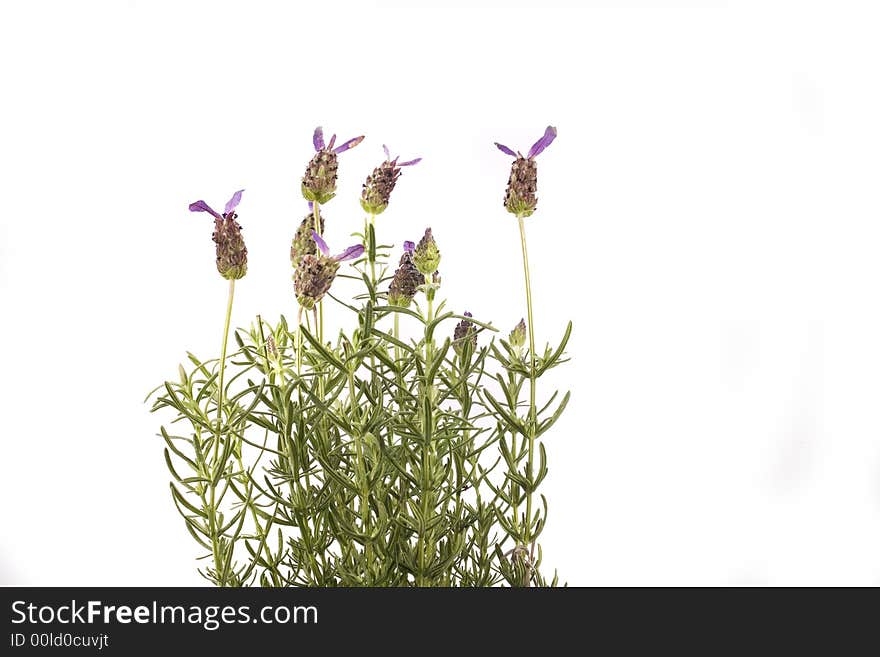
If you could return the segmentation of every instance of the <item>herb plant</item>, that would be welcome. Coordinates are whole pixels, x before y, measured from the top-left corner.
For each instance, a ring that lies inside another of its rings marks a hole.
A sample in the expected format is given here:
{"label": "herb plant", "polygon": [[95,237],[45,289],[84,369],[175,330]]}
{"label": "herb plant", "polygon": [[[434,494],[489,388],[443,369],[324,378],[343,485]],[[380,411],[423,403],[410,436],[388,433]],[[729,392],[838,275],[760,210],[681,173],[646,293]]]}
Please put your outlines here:
{"label": "herb plant", "polygon": [[[385,160],[366,177],[360,201],[366,215],[358,242],[334,255],[324,240],[325,208],[335,197],[339,155],[362,142],[360,136],[336,146],[335,135],[326,143],[320,127],[313,133],[314,154],[304,173],[301,190],[310,208],[295,231],[290,248],[297,316],[292,324],[283,314],[274,325],[259,316],[247,327],[230,332],[235,283],[247,273],[247,252],[237,214],[243,191],[235,192],[220,214],[204,201],[192,203],[189,210],[213,215],[217,270],[229,283],[219,358],[203,360],[190,353],[176,381],[167,381],[151,393],[153,411],[171,411],[170,423],[160,429],[173,503],[202,552],[200,573],[216,586],[556,586],[559,578],[543,575],[540,539],[547,513],[547,499],[538,492],[548,470],[543,437],[564,411],[570,394],[538,398],[538,378],[565,360],[571,322],[555,348],[536,349],[525,222],[536,210],[537,166],[535,159],[557,136],[550,126],[525,156],[497,143],[499,149],[514,158],[503,206],[516,217],[522,246],[526,315],[505,337],[487,320],[452,311],[439,295],[441,251],[429,227],[417,243],[405,241],[400,250],[376,241],[376,217],[385,211],[403,169],[418,163],[419,159],[400,162],[385,149]],[[333,332],[324,322],[323,305],[336,302],[349,316],[348,325]],[[347,301],[333,295],[333,283],[339,276],[357,280],[363,291]]]}

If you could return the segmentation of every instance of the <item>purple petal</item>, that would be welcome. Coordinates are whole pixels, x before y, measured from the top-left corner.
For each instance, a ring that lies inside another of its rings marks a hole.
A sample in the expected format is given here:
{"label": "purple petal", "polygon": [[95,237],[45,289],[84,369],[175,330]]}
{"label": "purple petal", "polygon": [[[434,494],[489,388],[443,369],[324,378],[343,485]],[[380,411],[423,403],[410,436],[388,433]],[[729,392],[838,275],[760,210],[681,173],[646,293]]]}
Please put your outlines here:
{"label": "purple petal", "polygon": [[193,212],[207,212],[211,214],[218,219],[222,219],[221,215],[220,215],[215,211],[203,200],[199,200],[189,205],[189,210]]}
{"label": "purple petal", "polygon": [[333,152],[338,154],[346,151],[356,146],[363,141],[364,137],[362,134],[362,136],[356,137],[347,141],[334,149],[333,148]]}
{"label": "purple petal", "polygon": [[383,149],[386,156],[386,160],[389,161],[391,160],[390,153],[389,149],[388,149],[387,145],[383,144]]}
{"label": "purple petal", "polygon": [[312,230],[311,235],[317,246],[324,256],[329,256],[329,247],[320,235],[316,231]]}
{"label": "purple petal", "polygon": [[397,166],[401,167],[406,166],[411,166],[416,164],[420,162],[422,159],[421,157],[408,161],[399,163],[398,164]]}
{"label": "purple petal", "polygon": [[323,130],[321,126],[318,126],[315,130],[313,136],[313,144],[316,151],[319,151],[323,149],[325,145],[323,134]]}
{"label": "purple petal", "polygon": [[310,212],[312,212],[314,207],[314,203],[312,201],[308,201],[308,207]]}
{"label": "purple petal", "polygon": [[468,312],[470,311],[465,311],[463,314],[463,316],[471,318],[473,317],[472,313]]}
{"label": "purple petal", "polygon": [[408,253],[412,253],[414,251],[415,247],[415,243],[412,241],[405,241],[403,245],[404,251]]}
{"label": "purple petal", "polygon": [[233,212],[240,202],[243,191],[245,191],[244,189],[236,191],[226,204],[225,209],[225,215]]}
{"label": "purple petal", "polygon": [[343,252],[334,257],[335,260],[339,262],[354,259],[363,254],[365,250],[363,244],[357,244],[349,247]]}
{"label": "purple petal", "polygon": [[326,147],[327,150],[333,151],[336,140],[337,135],[334,133],[331,137],[329,142]]}
{"label": "purple petal", "polygon": [[527,157],[530,159],[535,157],[550,145],[557,136],[557,132],[556,128],[552,126],[548,126],[545,131],[544,135],[539,140],[534,143],[530,149]]}
{"label": "purple petal", "polygon": [[515,157],[517,156],[515,152],[508,147],[497,142],[495,142],[496,147],[501,151],[506,154]]}

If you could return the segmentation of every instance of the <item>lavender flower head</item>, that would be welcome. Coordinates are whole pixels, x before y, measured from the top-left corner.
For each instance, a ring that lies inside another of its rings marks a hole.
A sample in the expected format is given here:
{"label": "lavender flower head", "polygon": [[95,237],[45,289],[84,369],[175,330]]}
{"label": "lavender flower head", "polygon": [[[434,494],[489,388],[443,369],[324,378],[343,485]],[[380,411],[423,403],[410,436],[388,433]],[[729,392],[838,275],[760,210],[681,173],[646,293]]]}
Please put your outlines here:
{"label": "lavender flower head", "polygon": [[519,152],[515,152],[510,148],[495,141],[496,147],[506,154],[516,158],[513,162],[504,201],[504,205],[507,210],[519,217],[528,217],[535,211],[537,203],[536,193],[537,185],[537,166],[534,158],[549,146],[557,136],[556,127],[548,126],[541,138],[534,143],[525,157]]}
{"label": "lavender flower head", "polygon": [[363,135],[349,140],[335,147],[336,137],[335,133],[325,145],[322,127],[318,126],[315,130],[313,137],[313,143],[316,153],[308,165],[302,180],[302,193],[306,200],[323,204],[335,197],[338,165],[337,155],[356,146],[364,139]]}
{"label": "lavender flower head", "polygon": [[351,246],[336,256],[330,256],[329,248],[324,240],[313,230],[311,236],[316,245],[318,252],[314,254],[304,254],[300,260],[293,277],[296,296],[301,307],[307,310],[314,308],[330,288],[337,274],[341,262],[357,258],[363,254],[365,248],[360,244]]}
{"label": "lavender flower head", "polygon": [[392,160],[387,145],[382,145],[387,159],[368,176],[363,186],[361,201],[361,205],[365,212],[376,216],[385,210],[389,202],[391,194],[401,173],[401,167],[416,165],[422,158],[417,158],[407,161],[398,163],[398,156]]}
{"label": "lavender flower head", "polygon": [[220,214],[214,210],[202,199],[188,205],[191,212],[207,212],[215,218],[215,229],[212,237],[216,245],[216,265],[219,272],[225,279],[240,279],[244,277],[247,271],[247,250],[241,232],[241,225],[236,221],[237,217],[235,210],[239,203],[244,190],[236,191],[225,206],[224,213]]}
{"label": "lavender flower head", "polygon": [[439,265],[441,257],[439,250],[433,237],[431,228],[427,228],[422,238],[415,247],[413,253],[413,261],[416,267],[426,278],[432,275],[437,269]]}
{"label": "lavender flower head", "polygon": [[[302,220],[291,242],[290,255],[292,265],[296,270],[302,257],[309,254],[314,255],[318,252],[317,246],[311,235],[312,231],[317,231],[313,209],[313,204],[309,201],[309,212]],[[324,234],[325,224],[324,215],[320,214],[320,234]]]}
{"label": "lavender flower head", "polygon": [[418,270],[413,262],[413,252],[416,244],[408,240],[404,244],[404,252],[400,258],[399,265],[392,278],[388,293],[388,302],[392,305],[403,307],[409,307],[420,285],[424,284],[426,277]]}
{"label": "lavender flower head", "polygon": [[[477,347],[477,333],[475,325],[467,319],[464,319],[457,324],[454,330],[453,337],[454,339],[453,346],[456,352],[460,355],[464,353],[469,345],[472,352]],[[464,316],[468,318],[472,317],[472,313],[465,311]]]}

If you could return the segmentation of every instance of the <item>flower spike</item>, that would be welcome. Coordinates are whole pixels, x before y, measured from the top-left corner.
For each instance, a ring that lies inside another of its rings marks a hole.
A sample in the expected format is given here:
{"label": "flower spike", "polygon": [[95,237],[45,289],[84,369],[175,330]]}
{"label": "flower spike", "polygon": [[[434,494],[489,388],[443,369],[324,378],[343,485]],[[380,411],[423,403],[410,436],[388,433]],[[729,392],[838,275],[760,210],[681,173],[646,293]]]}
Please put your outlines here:
{"label": "flower spike", "polygon": [[537,165],[534,159],[547,148],[555,139],[558,131],[552,126],[547,126],[544,133],[530,148],[526,157],[502,144],[495,142],[495,146],[504,153],[516,158],[513,162],[504,201],[504,205],[507,210],[519,217],[527,217],[534,213],[537,205]]}
{"label": "flower spike", "polygon": [[212,237],[216,245],[216,265],[219,272],[225,279],[239,279],[244,277],[247,271],[247,249],[242,236],[240,224],[236,221],[237,217],[235,210],[240,202],[244,190],[237,190],[225,205],[225,210],[222,215],[213,210],[203,199],[189,204],[190,212],[207,212],[215,218],[215,229]]}
{"label": "flower spike", "polygon": [[401,307],[409,307],[420,286],[425,283],[425,277],[417,268],[413,261],[414,241],[404,241],[404,251],[400,259],[399,265],[392,278],[389,288],[387,297],[389,304]]}
{"label": "flower spike", "polygon": [[[469,348],[471,352],[476,349],[477,343],[477,333],[475,325],[468,319],[464,319],[455,326],[453,334],[453,349],[460,355],[464,355]],[[472,318],[472,314],[466,311],[462,314],[466,318]]]}
{"label": "flower spike", "polygon": [[339,254],[331,257],[329,248],[324,239],[315,231],[311,229],[311,239],[317,247],[317,252],[304,254],[298,260],[294,274],[294,287],[297,299],[301,307],[311,311],[323,298],[335,279],[341,262],[359,257],[364,251],[363,245],[357,244],[349,247]]}
{"label": "flower spike", "polygon": [[[309,254],[314,255],[318,253],[316,242],[312,238],[312,232],[316,230],[315,218],[312,202],[309,202],[309,211],[305,215],[296,231],[291,243],[290,255],[291,263],[296,270],[302,257]],[[324,232],[325,224],[325,218],[323,214],[320,214],[320,234]]]}
{"label": "flower spike", "polygon": [[367,177],[362,190],[361,205],[364,211],[372,215],[378,215],[386,209],[392,192],[401,174],[401,167],[411,166],[420,162],[422,158],[417,158],[403,162],[398,162],[399,156],[392,159],[388,146],[383,144],[383,148],[386,158],[384,162],[374,169],[372,173]]}
{"label": "flower spike", "polygon": [[425,230],[424,235],[415,247],[412,257],[416,267],[426,278],[432,275],[438,268],[441,259],[441,255],[437,246],[430,227]]}
{"label": "flower spike", "polygon": [[337,155],[355,147],[363,140],[364,136],[355,137],[336,147],[336,134],[332,135],[329,142],[325,144],[323,130],[319,125],[313,133],[313,145],[316,152],[309,164],[302,179],[301,191],[307,201],[325,204],[335,196],[338,164]]}

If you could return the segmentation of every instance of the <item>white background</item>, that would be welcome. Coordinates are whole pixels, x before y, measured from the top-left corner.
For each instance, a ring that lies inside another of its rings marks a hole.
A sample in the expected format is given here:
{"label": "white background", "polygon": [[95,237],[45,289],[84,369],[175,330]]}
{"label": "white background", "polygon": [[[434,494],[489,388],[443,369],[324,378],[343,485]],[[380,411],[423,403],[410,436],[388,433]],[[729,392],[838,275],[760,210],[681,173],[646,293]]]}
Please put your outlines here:
{"label": "white background", "polygon": [[186,348],[210,358],[218,351],[226,286],[214,270],[210,219],[185,208],[200,197],[219,207],[236,188],[247,188],[239,211],[250,253],[250,272],[238,287],[234,322],[293,313],[288,241],[305,208],[298,189],[316,124],[347,138],[365,132],[366,142],[341,158],[339,197],[326,209],[328,242],[341,248],[363,221],[357,198],[363,178],[382,158],[381,145],[424,162],[406,171],[379,226],[380,238],[398,244],[432,225],[442,251],[444,292],[452,305],[509,328],[524,314],[516,222],[500,206],[510,162],[491,142],[526,149],[551,122],[560,137],[539,159],[539,211],[529,220],[539,341],[556,340],[573,318],[572,362],[543,384],[572,389],[573,404],[548,439],[550,518],[543,542],[547,560],[571,585],[880,584],[880,357],[878,185],[880,178],[880,26],[870,2],[608,2],[571,9],[564,3],[443,2],[418,10],[409,2],[333,4],[186,2],[4,2],[0,8],[0,341],[0,434],[2,441],[0,584],[197,585],[194,545],[171,504],[157,426],[142,400],[149,388],[174,375]]}

